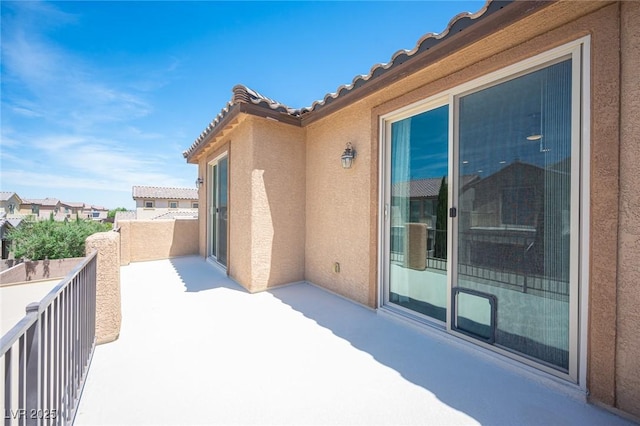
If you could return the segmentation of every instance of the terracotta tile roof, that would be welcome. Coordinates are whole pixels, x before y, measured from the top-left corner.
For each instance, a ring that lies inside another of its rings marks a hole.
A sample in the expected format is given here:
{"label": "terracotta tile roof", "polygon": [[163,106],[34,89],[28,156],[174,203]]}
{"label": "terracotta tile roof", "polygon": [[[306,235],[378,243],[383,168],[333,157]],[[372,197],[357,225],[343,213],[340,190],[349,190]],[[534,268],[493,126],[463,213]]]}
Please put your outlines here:
{"label": "terracotta tile roof", "polygon": [[[450,34],[454,34],[461,31],[471,25],[473,21],[484,15],[501,8],[511,1],[494,1],[488,0],[485,4],[482,9],[474,13],[464,12],[458,14],[450,20],[445,30],[440,33],[427,33],[419,39],[414,48],[410,50],[402,49],[393,54],[389,62],[375,64],[370,70],[368,74],[359,75],[355,76],[350,84],[345,84],[338,87],[335,92],[328,93],[321,99],[313,102],[311,106],[298,109],[292,109],[265,97],[257,97],[251,100],[254,104],[263,104],[270,108],[281,108],[292,111],[294,115],[300,116],[319,109],[330,103],[334,100],[345,95],[372,80],[382,75],[388,71],[410,59],[417,54],[428,50]],[[493,5],[492,11],[488,10]]]}
{"label": "terracotta tile roof", "polygon": [[154,186],[133,186],[132,191],[133,195],[133,199],[141,198],[146,199],[175,199],[198,200],[198,190],[191,188],[156,187]]}
{"label": "terracotta tile roof", "polygon": [[[520,3],[513,0],[488,0],[483,8],[474,13],[463,12],[457,15],[450,21],[446,29],[439,34],[429,33],[423,36],[412,50],[401,50],[395,53],[387,63],[373,65],[368,74],[355,76],[351,83],[338,87],[335,92],[328,93],[320,100],[315,101],[309,107],[297,108],[292,108],[260,94],[256,91],[242,85],[237,85],[232,89],[233,97],[183,154],[187,160],[204,146],[212,136],[222,129],[221,123],[241,105],[251,105],[289,118],[288,122],[298,120],[301,125],[306,118],[323,109],[334,102],[343,98],[356,99],[351,93],[362,92],[361,88],[372,86],[383,76],[399,68],[405,69],[409,63],[415,62],[424,57],[428,57],[428,53],[433,51],[435,47],[467,29],[476,23],[487,18],[512,3]],[[547,2],[533,1],[529,5],[524,13],[529,13]],[[471,34],[468,38],[472,43],[475,34]]]}

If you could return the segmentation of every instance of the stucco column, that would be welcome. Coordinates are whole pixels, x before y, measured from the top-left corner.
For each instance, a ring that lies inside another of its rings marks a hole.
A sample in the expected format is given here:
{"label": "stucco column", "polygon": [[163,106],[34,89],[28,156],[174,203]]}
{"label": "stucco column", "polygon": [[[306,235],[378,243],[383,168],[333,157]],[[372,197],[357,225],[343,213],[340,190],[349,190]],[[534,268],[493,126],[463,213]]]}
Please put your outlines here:
{"label": "stucco column", "polygon": [[620,217],[618,233],[618,248],[619,252],[618,265],[617,311],[616,372],[616,406],[640,418],[640,339],[637,326],[640,322],[640,267],[638,261],[640,257],[640,203],[638,163],[640,159],[640,79],[637,72],[640,65],[640,34],[637,29],[640,24],[640,3],[632,2],[624,2],[620,5],[621,11],[621,90],[620,145]]}
{"label": "stucco column", "polygon": [[87,255],[95,250],[98,251],[97,260],[96,305],[96,339],[98,345],[116,340],[119,336],[121,324],[120,266],[120,234],[116,232],[103,232],[89,236],[86,241],[85,248]]}

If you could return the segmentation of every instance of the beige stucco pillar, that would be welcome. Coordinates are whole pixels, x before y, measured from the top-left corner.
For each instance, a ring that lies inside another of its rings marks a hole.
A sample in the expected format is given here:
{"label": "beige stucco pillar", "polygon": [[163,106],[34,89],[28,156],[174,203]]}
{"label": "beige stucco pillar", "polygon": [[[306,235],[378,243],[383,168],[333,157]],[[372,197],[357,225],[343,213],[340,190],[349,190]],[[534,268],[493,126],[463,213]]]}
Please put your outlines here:
{"label": "beige stucco pillar", "polygon": [[616,371],[616,406],[640,418],[640,334],[637,329],[640,322],[640,237],[640,174],[637,169],[640,158],[640,79],[638,72],[640,65],[640,34],[637,29],[640,24],[640,2],[623,2],[621,6],[621,101],[620,134],[620,214],[618,234],[618,261]]}
{"label": "beige stucco pillar", "polygon": [[96,304],[96,341],[98,345],[116,340],[119,336],[121,324],[120,268],[120,234],[116,232],[104,232],[92,235],[87,238],[85,246],[87,255],[95,250],[98,250],[97,261]]}

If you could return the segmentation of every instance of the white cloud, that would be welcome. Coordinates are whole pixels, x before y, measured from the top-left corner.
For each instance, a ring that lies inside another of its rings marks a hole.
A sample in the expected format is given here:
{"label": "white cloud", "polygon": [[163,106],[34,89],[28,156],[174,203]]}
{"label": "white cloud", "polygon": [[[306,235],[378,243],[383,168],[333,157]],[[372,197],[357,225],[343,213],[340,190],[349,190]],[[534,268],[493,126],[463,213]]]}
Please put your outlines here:
{"label": "white cloud", "polygon": [[[196,171],[184,163],[179,153],[167,152],[167,135],[145,130],[134,121],[153,113],[153,105],[145,98],[167,83],[167,73],[180,67],[179,60],[171,58],[169,70],[163,73],[141,69],[134,64],[116,65],[93,62],[61,47],[47,38],[46,28],[75,23],[78,17],[60,12],[50,4],[12,4],[13,12],[7,20],[3,10],[2,45],[2,112],[3,120],[0,156],[2,160],[1,181],[4,188],[24,188],[26,198],[43,192],[43,188],[56,189],[46,194],[59,197],[70,191],[87,194],[86,201],[92,197],[107,197],[106,191],[130,198],[131,187],[137,185],[190,186]],[[122,75],[135,75],[132,80]]]}
{"label": "white cloud", "polygon": [[[3,85],[11,89],[3,96],[14,106],[12,110],[20,115],[43,116],[49,121],[70,129],[86,129],[101,123],[120,122],[146,116],[152,109],[151,105],[137,93],[126,90],[123,82],[113,81],[112,70],[91,63],[65,50],[48,39],[41,29],[33,25],[34,16],[45,16],[47,20],[52,19],[64,23],[71,21],[67,15],[47,5],[42,7],[17,7],[16,18],[10,20],[6,24],[3,16],[2,52],[3,56]],[[32,108],[24,108],[25,104],[39,106],[37,112]]]}
{"label": "white cloud", "polygon": [[11,109],[16,113],[23,116],[30,117],[43,117],[43,114],[28,108],[16,106],[13,106]]}

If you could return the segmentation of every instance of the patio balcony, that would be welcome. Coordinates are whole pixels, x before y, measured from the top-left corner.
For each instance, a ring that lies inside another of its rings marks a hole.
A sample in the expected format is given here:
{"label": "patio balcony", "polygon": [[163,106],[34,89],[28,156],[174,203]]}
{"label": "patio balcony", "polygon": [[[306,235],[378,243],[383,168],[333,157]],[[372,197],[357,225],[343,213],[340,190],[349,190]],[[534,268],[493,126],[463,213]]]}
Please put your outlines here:
{"label": "patio balcony", "polygon": [[127,424],[368,424],[450,424],[525,425],[529,424],[626,425],[628,421],[586,402],[582,392],[559,380],[543,377],[529,368],[441,333],[364,307],[309,284],[297,284],[251,295],[227,277],[220,269],[195,256],[129,264],[120,268],[122,311],[122,323],[119,339],[95,349],[75,420],[76,425]]}

